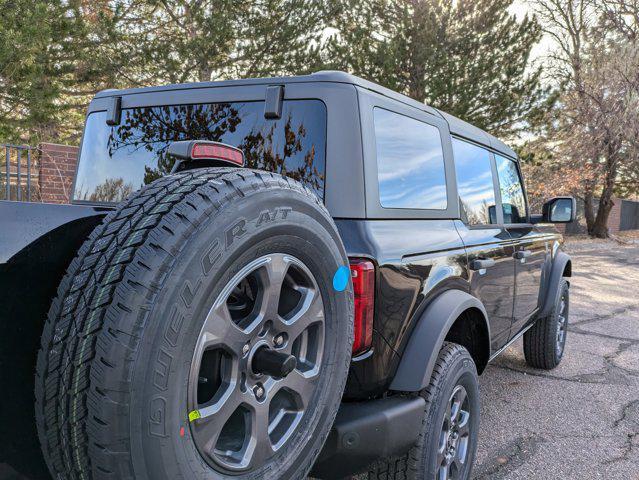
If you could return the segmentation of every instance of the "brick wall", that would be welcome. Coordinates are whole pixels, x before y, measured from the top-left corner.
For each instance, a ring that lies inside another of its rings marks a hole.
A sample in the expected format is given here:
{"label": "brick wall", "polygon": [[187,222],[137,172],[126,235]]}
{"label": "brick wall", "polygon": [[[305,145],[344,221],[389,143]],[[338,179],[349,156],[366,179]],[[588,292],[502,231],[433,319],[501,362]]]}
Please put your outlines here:
{"label": "brick wall", "polygon": [[46,143],[39,144],[39,180],[41,201],[45,203],[69,203],[77,164],[78,148],[79,147]]}
{"label": "brick wall", "polygon": [[608,224],[609,234],[616,234],[620,231],[621,219],[621,214],[622,200],[618,198],[612,198],[614,203],[609,215],[607,226]]}
{"label": "brick wall", "polygon": [[566,224],[555,224],[556,229],[562,234],[566,234],[566,230],[567,230]]}

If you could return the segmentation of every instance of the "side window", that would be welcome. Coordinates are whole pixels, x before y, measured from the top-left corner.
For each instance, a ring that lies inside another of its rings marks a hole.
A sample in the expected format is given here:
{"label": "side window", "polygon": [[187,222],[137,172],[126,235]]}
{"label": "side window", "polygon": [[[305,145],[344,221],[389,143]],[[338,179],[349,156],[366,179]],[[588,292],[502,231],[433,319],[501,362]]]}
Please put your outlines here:
{"label": "side window", "polygon": [[520,177],[517,166],[515,162],[499,155],[495,155],[498,173],[502,204],[504,219],[504,223],[526,223],[527,219],[526,204]]}
{"label": "side window", "polygon": [[462,219],[471,225],[497,224],[495,194],[491,164],[490,153],[485,149],[469,143],[453,138],[452,142],[453,148],[458,190]]}
{"label": "side window", "polygon": [[441,136],[438,128],[412,118],[379,108],[374,108],[374,120],[376,140],[379,192],[381,205],[386,208],[430,209],[445,210],[447,206],[447,196],[444,160]]}

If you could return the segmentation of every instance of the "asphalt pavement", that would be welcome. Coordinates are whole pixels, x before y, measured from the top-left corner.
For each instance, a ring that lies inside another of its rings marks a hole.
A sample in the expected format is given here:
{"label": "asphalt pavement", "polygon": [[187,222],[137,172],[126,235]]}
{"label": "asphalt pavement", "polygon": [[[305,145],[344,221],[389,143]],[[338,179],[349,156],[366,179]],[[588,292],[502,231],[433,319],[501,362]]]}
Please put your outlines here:
{"label": "asphalt pavement", "polygon": [[[508,349],[490,365],[480,379],[482,408],[481,428],[474,476],[476,480],[499,479],[576,479],[639,480],[639,244],[624,246],[612,241],[600,242],[583,241],[569,243],[568,250],[573,257],[573,277],[571,281],[570,325],[564,359],[558,368],[548,372],[528,368],[524,361],[521,340]],[[0,478],[16,480],[25,478],[0,465]]]}
{"label": "asphalt pavement", "polygon": [[538,371],[526,366],[523,355],[522,340],[518,341],[491,364],[481,378],[482,415],[478,452],[474,472],[474,479],[580,479],[639,479],[639,245],[621,245],[612,241],[601,242],[585,241],[568,244],[568,249],[573,258],[573,277],[571,281],[570,323],[565,354],[561,364],[553,371]]}

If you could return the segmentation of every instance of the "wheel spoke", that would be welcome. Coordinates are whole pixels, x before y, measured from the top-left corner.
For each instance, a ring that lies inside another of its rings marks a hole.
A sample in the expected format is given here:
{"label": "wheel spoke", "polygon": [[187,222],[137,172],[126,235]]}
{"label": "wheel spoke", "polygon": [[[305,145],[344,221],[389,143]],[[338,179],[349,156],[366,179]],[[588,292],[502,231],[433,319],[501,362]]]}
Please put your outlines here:
{"label": "wheel spoke", "polygon": [[271,398],[278,392],[283,389],[286,389],[292,392],[294,392],[301,402],[302,403],[301,408],[306,409],[309,405],[316,384],[319,377],[318,373],[311,377],[304,376],[300,371],[296,369],[285,378],[275,382],[269,395]]}
{"label": "wheel spoke", "polygon": [[304,297],[297,311],[288,319],[283,319],[278,316],[278,323],[277,327],[286,332],[292,342],[310,326],[319,322],[323,322],[324,316],[323,304],[320,293],[313,289],[305,289]]}
{"label": "wheel spoke", "polygon": [[450,478],[449,475],[449,467],[447,463],[446,462],[442,464],[441,463],[438,471],[437,480],[447,480]]}
{"label": "wheel spoke", "polygon": [[445,411],[442,428],[442,430],[447,431],[449,431],[452,424],[452,420],[453,420],[451,409],[452,409],[452,405],[451,403]]}
{"label": "wheel spoke", "polygon": [[452,402],[450,416],[451,421],[453,425],[457,425],[460,420],[461,409],[466,398],[466,392],[464,388],[458,388],[454,392],[452,398]]}
{"label": "wheel spoke", "polygon": [[461,478],[461,473],[463,468],[463,464],[457,454],[454,456],[456,457],[452,458],[451,463],[449,467],[449,478],[454,479]]}
{"label": "wheel spoke", "polygon": [[[226,389],[217,401],[211,405],[199,410],[200,418],[193,422],[194,434],[205,447],[206,452],[212,452],[219,438],[219,436],[224,426],[236,410],[244,402],[244,396],[234,383]],[[240,435],[244,432],[238,432]]]}
{"label": "wheel spoke", "polygon": [[269,435],[269,412],[268,403],[263,404],[254,405],[251,414],[251,444],[247,452],[248,466],[255,467],[263,465],[268,458],[273,455],[274,451]]}
{"label": "wheel spoke", "polygon": [[440,433],[438,449],[438,458],[441,457],[442,462],[445,457],[448,439],[449,434],[448,429],[442,429],[441,433]]}
{"label": "wheel spoke", "polygon": [[459,436],[460,438],[464,438],[470,434],[470,412],[462,410],[460,413],[460,420],[457,425]]}
{"label": "wheel spoke", "polygon": [[203,349],[209,346],[220,345],[225,345],[232,351],[241,351],[241,347],[248,341],[249,336],[236,325],[232,319],[226,301],[213,307],[208,314],[203,326],[201,335],[199,348]]}
{"label": "wheel spoke", "polygon": [[265,319],[276,318],[278,312],[279,302],[283,284],[289,267],[290,261],[285,255],[279,254],[274,254],[269,256],[268,260],[263,267],[263,292],[261,308],[261,314]]}

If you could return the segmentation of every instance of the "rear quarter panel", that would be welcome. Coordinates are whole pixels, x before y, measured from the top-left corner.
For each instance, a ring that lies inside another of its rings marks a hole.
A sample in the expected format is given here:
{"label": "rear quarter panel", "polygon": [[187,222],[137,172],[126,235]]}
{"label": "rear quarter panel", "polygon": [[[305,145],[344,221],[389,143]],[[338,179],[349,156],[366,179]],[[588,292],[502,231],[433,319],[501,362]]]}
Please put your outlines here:
{"label": "rear quarter panel", "polygon": [[35,363],[43,326],[50,304],[66,269],[85,239],[106,214],[104,209],[66,205],[55,205],[0,201],[0,384],[8,394],[2,400],[3,421],[0,425],[0,438],[13,440],[0,444],[0,463],[7,463],[15,470],[33,478],[47,478],[48,474],[40,453],[33,412]]}
{"label": "rear quarter panel", "polygon": [[363,257],[372,259],[376,264],[376,292],[373,347],[371,351],[353,359],[345,395],[346,399],[359,399],[377,396],[386,391],[393,377],[404,349],[417,320],[430,300],[443,291],[452,288],[469,291],[466,253],[452,220],[338,220],[336,222],[349,257]]}

